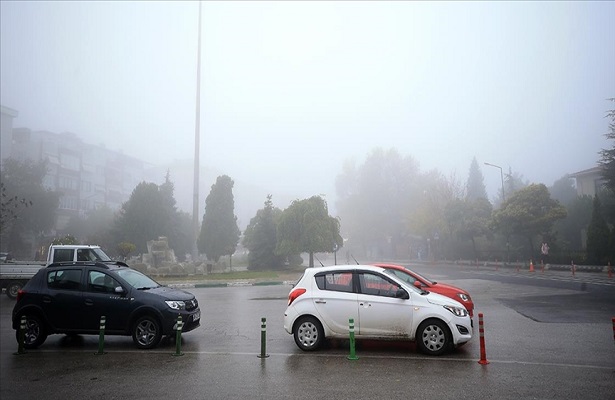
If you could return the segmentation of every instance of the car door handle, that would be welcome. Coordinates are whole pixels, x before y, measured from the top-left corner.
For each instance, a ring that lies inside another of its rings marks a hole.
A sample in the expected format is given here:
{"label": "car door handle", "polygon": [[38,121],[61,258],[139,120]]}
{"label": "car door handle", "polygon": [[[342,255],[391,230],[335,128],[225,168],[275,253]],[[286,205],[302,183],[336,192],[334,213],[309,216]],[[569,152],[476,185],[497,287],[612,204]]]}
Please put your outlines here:
{"label": "car door handle", "polygon": [[319,300],[315,300],[315,303],[318,304],[326,304],[326,300],[320,299]]}
{"label": "car door handle", "polygon": [[88,306],[92,306],[93,304],[93,300],[89,299],[85,299],[85,305]]}
{"label": "car door handle", "polygon": [[371,303],[365,303],[361,302],[360,304],[359,302],[359,306],[364,307],[371,307]]}
{"label": "car door handle", "polygon": [[44,296],[43,299],[43,303],[51,303],[52,300],[51,297],[47,296]]}

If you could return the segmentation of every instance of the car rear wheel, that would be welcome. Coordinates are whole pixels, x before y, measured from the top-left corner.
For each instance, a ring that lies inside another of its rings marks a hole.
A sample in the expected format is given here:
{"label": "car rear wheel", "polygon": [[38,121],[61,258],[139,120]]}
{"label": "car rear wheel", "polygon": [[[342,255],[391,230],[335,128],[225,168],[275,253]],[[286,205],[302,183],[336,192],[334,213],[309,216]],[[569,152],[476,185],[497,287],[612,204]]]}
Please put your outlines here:
{"label": "car rear wheel", "polygon": [[[48,335],[45,325],[39,317],[33,315],[31,316],[26,316],[26,323],[24,333],[24,348],[29,349],[33,349],[37,348],[44,343]],[[21,320],[21,315],[19,318],[19,323],[20,329],[16,330],[16,337],[18,344],[20,340]]]}
{"label": "car rear wheel", "polygon": [[151,316],[141,316],[135,323],[133,327],[132,334],[133,340],[136,346],[141,349],[150,349],[156,347],[159,343],[162,337],[162,332],[161,325],[155,317]]}
{"label": "car rear wheel", "polygon": [[16,299],[19,291],[23,288],[24,284],[24,282],[20,281],[15,281],[10,283],[9,283],[7,287],[6,288],[6,292],[7,296],[11,299]]}
{"label": "car rear wheel", "polygon": [[318,349],[321,345],[324,339],[324,331],[319,321],[313,317],[305,316],[307,317],[302,317],[295,323],[293,331],[295,342],[300,349],[306,351],[312,351]]}
{"label": "car rear wheel", "polygon": [[452,348],[452,338],[447,326],[444,322],[436,319],[431,319],[423,322],[419,327],[417,331],[417,344],[420,351],[426,354],[435,356],[443,354]]}

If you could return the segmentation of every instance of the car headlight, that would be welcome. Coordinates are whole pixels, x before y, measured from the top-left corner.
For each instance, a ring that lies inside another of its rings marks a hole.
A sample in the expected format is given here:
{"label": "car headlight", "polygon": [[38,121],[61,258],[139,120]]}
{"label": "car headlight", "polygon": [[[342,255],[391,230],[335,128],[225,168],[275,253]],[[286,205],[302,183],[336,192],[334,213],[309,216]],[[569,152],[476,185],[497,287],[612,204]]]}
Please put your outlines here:
{"label": "car headlight", "polygon": [[175,310],[184,310],[185,308],[185,302],[183,301],[168,301],[168,300],[164,302],[172,309]]}
{"label": "car headlight", "polygon": [[464,317],[468,315],[468,313],[466,309],[447,305],[444,305],[443,307],[455,315],[459,317]]}
{"label": "car headlight", "polygon": [[470,299],[470,297],[466,294],[462,293],[458,293],[457,296],[461,298],[464,302],[468,302]]}

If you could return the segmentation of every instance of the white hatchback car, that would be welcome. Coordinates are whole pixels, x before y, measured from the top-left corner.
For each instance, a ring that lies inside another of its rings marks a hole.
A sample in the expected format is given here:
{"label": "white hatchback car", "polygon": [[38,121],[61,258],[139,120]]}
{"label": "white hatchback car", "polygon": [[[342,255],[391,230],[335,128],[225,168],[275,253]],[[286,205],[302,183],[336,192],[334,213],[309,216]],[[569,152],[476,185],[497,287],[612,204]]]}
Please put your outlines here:
{"label": "white hatchback car", "polygon": [[319,268],[308,268],[289,294],[288,305],[284,315],[284,329],[293,336],[299,349],[309,351],[318,349],[325,338],[349,338],[349,319],[354,318],[355,338],[416,340],[419,350],[430,355],[440,355],[470,340],[472,336],[472,325],[467,310],[458,302],[442,295],[425,291],[404,282],[382,267],[363,265],[339,265]]}

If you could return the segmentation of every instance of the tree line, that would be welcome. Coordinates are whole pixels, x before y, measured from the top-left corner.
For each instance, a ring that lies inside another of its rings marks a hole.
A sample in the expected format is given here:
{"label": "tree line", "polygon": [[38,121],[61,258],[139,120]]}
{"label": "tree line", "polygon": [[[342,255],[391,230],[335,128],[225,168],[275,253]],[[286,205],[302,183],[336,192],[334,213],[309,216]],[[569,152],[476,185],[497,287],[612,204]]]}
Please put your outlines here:
{"label": "tree line", "polygon": [[[84,243],[100,243],[111,253],[123,256],[147,252],[146,242],[164,235],[180,259],[189,254],[195,241],[200,253],[213,262],[234,254],[241,243],[247,251],[247,264],[250,269],[274,269],[301,262],[300,254],[308,253],[310,266],[314,266],[314,254],[341,250],[348,261],[405,258],[434,259],[494,259],[506,261],[541,259],[540,243],[549,243],[549,262],[603,264],[615,258],[615,109],[607,113],[610,123],[606,138],[614,141],[613,148],[600,151],[604,182],[595,197],[577,196],[572,180],[565,176],[550,186],[525,181],[521,175],[508,169],[502,193],[492,201],[488,200],[478,160],[473,159],[465,183],[453,175],[446,177],[436,170],[422,172],[413,156],[402,155],[395,149],[374,149],[361,164],[348,160],[336,179],[337,217],[330,216],[327,202],[320,195],[294,201],[284,210],[275,207],[270,194],[241,235],[234,212],[233,180],[225,175],[219,176],[207,196],[199,236],[194,238],[191,215],[177,209],[174,197],[174,186],[168,171],[162,184],[140,182],[118,212],[103,207],[91,211],[85,219],[74,216],[63,230]],[[54,226],[60,193],[44,189],[45,164],[5,159],[0,177],[2,201],[1,228],[2,248],[18,254],[29,249],[28,244],[50,242],[47,234]]]}

